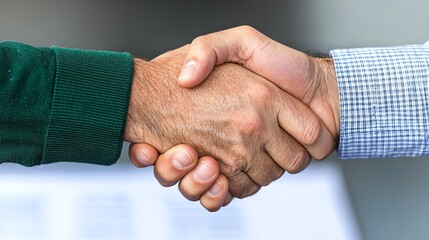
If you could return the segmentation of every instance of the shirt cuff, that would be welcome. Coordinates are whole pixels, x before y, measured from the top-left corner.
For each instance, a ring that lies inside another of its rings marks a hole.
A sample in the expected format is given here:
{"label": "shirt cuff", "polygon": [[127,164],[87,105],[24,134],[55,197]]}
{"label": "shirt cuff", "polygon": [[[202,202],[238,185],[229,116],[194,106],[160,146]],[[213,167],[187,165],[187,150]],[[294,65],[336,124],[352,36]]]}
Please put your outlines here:
{"label": "shirt cuff", "polygon": [[127,115],[131,84],[133,73],[133,60],[131,55],[127,53],[119,53],[103,51],[95,51],[59,48],[54,47],[56,58],[56,68],[54,89],[48,127],[45,142],[42,160],[41,164],[66,161],[71,162],[78,162],[108,165],[115,163],[120,155],[123,142],[123,133]]}
{"label": "shirt cuff", "polygon": [[340,141],[338,149],[339,158],[359,158],[382,157],[417,156],[429,155],[428,143],[429,137],[429,106],[428,102],[429,96],[429,44],[380,48],[365,48],[334,50],[330,53],[333,58],[339,87],[340,101]]}

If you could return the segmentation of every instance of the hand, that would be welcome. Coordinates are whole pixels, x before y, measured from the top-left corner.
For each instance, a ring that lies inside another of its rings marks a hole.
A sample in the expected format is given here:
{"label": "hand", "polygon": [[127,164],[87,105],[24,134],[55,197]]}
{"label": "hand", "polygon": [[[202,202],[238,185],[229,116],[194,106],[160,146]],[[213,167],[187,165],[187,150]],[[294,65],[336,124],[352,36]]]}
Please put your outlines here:
{"label": "hand", "polygon": [[[202,206],[211,212],[219,210],[223,206],[227,206],[232,200],[232,196],[228,191],[228,181],[226,177],[219,173],[219,168],[217,162],[213,158],[207,157],[198,158],[196,151],[189,146],[183,144],[174,147],[158,157],[158,151],[153,147],[147,144],[140,143],[130,144],[129,154],[131,161],[135,166],[140,168],[155,165],[154,171],[156,177],[163,187],[167,187],[174,186],[180,179],[179,188],[180,192],[189,200],[199,200]],[[212,171],[207,171],[209,169]]]}
{"label": "hand", "polygon": [[[237,63],[269,80],[285,91],[304,103],[321,119],[336,141],[339,136],[339,99],[338,88],[332,59],[320,59],[310,57],[303,53],[287,47],[267,37],[253,28],[245,26],[197,37],[192,43],[179,79],[179,84],[184,87],[194,87],[202,82],[212,70],[214,66],[228,62]],[[332,149],[326,148],[310,151],[315,159],[321,159],[327,156]]]}
{"label": "hand", "polygon": [[163,55],[150,62],[135,59],[135,73],[125,135],[127,141],[150,143],[162,152],[175,145],[186,143],[196,148],[199,156],[208,155],[213,156],[220,161],[220,171],[229,179],[229,189],[232,195],[238,197],[248,196],[258,191],[260,187],[268,184],[282,175],[283,171],[298,172],[309,164],[309,155],[301,145],[305,145],[309,148],[334,148],[334,142],[328,131],[316,116],[304,105],[261,77],[234,65],[224,65],[214,70],[207,81],[199,87],[192,90],[183,89],[174,84],[180,69],[180,64],[184,59],[187,48],[182,48]]}

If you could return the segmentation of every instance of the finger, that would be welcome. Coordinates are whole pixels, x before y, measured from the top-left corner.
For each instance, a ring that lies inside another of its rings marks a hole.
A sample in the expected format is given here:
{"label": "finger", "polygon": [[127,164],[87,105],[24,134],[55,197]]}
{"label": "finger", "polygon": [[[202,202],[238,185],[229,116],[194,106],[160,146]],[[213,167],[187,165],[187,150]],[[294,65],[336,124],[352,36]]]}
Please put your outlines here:
{"label": "finger", "polygon": [[198,160],[198,154],[191,146],[181,144],[170,149],[166,152],[160,156],[155,165],[154,172],[155,176],[161,185],[166,187],[171,186],[177,183],[181,179],[197,164]]}
{"label": "finger", "polygon": [[212,186],[215,182],[219,174],[219,167],[217,161],[214,159],[208,156],[200,158],[200,159],[196,167],[183,177],[179,184],[179,189],[183,196],[189,200],[194,201],[198,200],[203,193],[208,191]]}
{"label": "finger", "polygon": [[282,89],[290,93],[295,97],[299,99],[303,99],[311,83],[308,77],[309,65],[309,57],[305,54],[282,44],[271,39],[255,29],[248,26],[241,26],[205,35],[197,38],[191,43],[182,72],[179,78],[179,84],[183,87],[194,87],[204,81],[215,66],[228,62],[239,64],[274,83]]}
{"label": "finger", "polygon": [[231,177],[228,177],[229,185],[229,192],[231,193],[232,197],[236,197],[241,199],[252,195],[256,193],[260,190],[261,186],[257,184],[244,172],[241,172]]}
{"label": "finger", "polygon": [[200,198],[200,202],[207,210],[211,212],[218,211],[223,205],[228,196],[228,181],[226,177],[220,174],[214,183],[207,192],[204,193]]}
{"label": "finger", "polygon": [[[259,153],[257,158],[253,159],[250,163],[246,172],[249,177],[257,184],[261,186],[266,186],[273,181],[279,178],[284,172],[283,168],[280,167],[267,153],[263,148]],[[276,143],[279,144],[281,143]]]}
{"label": "finger", "polygon": [[154,165],[158,157],[158,152],[155,148],[150,145],[142,143],[132,143],[129,148],[129,156],[131,161],[135,166],[140,168],[149,166]]}
{"label": "finger", "polygon": [[223,206],[227,206],[228,205],[232,202],[233,198],[231,193],[229,191],[227,195],[224,203]]}
{"label": "finger", "polygon": [[311,157],[305,148],[292,137],[280,128],[272,131],[274,135],[270,137],[271,141],[270,141],[265,144],[265,149],[272,159],[283,169],[290,173],[297,173],[303,170],[309,165]]}
{"label": "finger", "polygon": [[244,65],[251,57],[255,49],[264,41],[268,39],[259,32],[252,28],[247,26],[242,26],[198,37],[192,41],[192,42],[183,67],[178,79],[180,86],[189,88],[197,86],[203,81],[204,81],[213,69],[215,65],[220,65],[226,62],[232,62]]}
{"label": "finger", "polygon": [[[335,146],[334,138],[330,133],[326,127],[321,121],[308,107],[298,100],[286,93],[283,93],[284,99],[278,106],[279,107],[278,120],[281,127],[282,128],[305,147],[312,157],[318,160],[326,158],[331,153]],[[301,157],[305,159],[305,156]]]}

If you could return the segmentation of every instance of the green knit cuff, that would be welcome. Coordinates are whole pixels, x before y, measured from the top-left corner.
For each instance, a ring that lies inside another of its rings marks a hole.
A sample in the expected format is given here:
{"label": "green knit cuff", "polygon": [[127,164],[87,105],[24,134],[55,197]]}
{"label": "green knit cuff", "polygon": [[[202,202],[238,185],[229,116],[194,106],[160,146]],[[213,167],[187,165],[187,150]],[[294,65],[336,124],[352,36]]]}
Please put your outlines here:
{"label": "green knit cuff", "polygon": [[120,155],[123,142],[123,135],[130,96],[131,82],[133,75],[133,59],[130,54],[101,51],[95,51],[59,48],[53,48],[56,55],[56,75],[50,116],[41,164],[57,162],[79,162],[103,165],[110,165],[116,162]]}

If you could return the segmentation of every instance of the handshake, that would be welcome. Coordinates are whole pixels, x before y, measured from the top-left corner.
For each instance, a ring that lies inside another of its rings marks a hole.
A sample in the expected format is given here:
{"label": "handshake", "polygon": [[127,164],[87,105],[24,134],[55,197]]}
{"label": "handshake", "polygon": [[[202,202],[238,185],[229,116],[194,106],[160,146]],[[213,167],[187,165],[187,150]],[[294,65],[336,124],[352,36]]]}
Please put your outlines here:
{"label": "handshake", "polygon": [[133,143],[130,147],[130,159],[138,168],[154,165],[156,178],[164,186],[171,186],[180,181],[179,189],[187,199],[200,202],[208,211],[216,211],[230,203],[233,197],[244,198],[257,192],[260,188],[279,178],[284,172],[297,173],[308,166],[311,159],[324,159],[335,149],[339,134],[340,117],[338,85],[332,58],[314,58],[276,42],[251,27],[243,26],[195,38],[191,44],[166,53],[148,62],[134,58],[134,77],[124,139]]}

